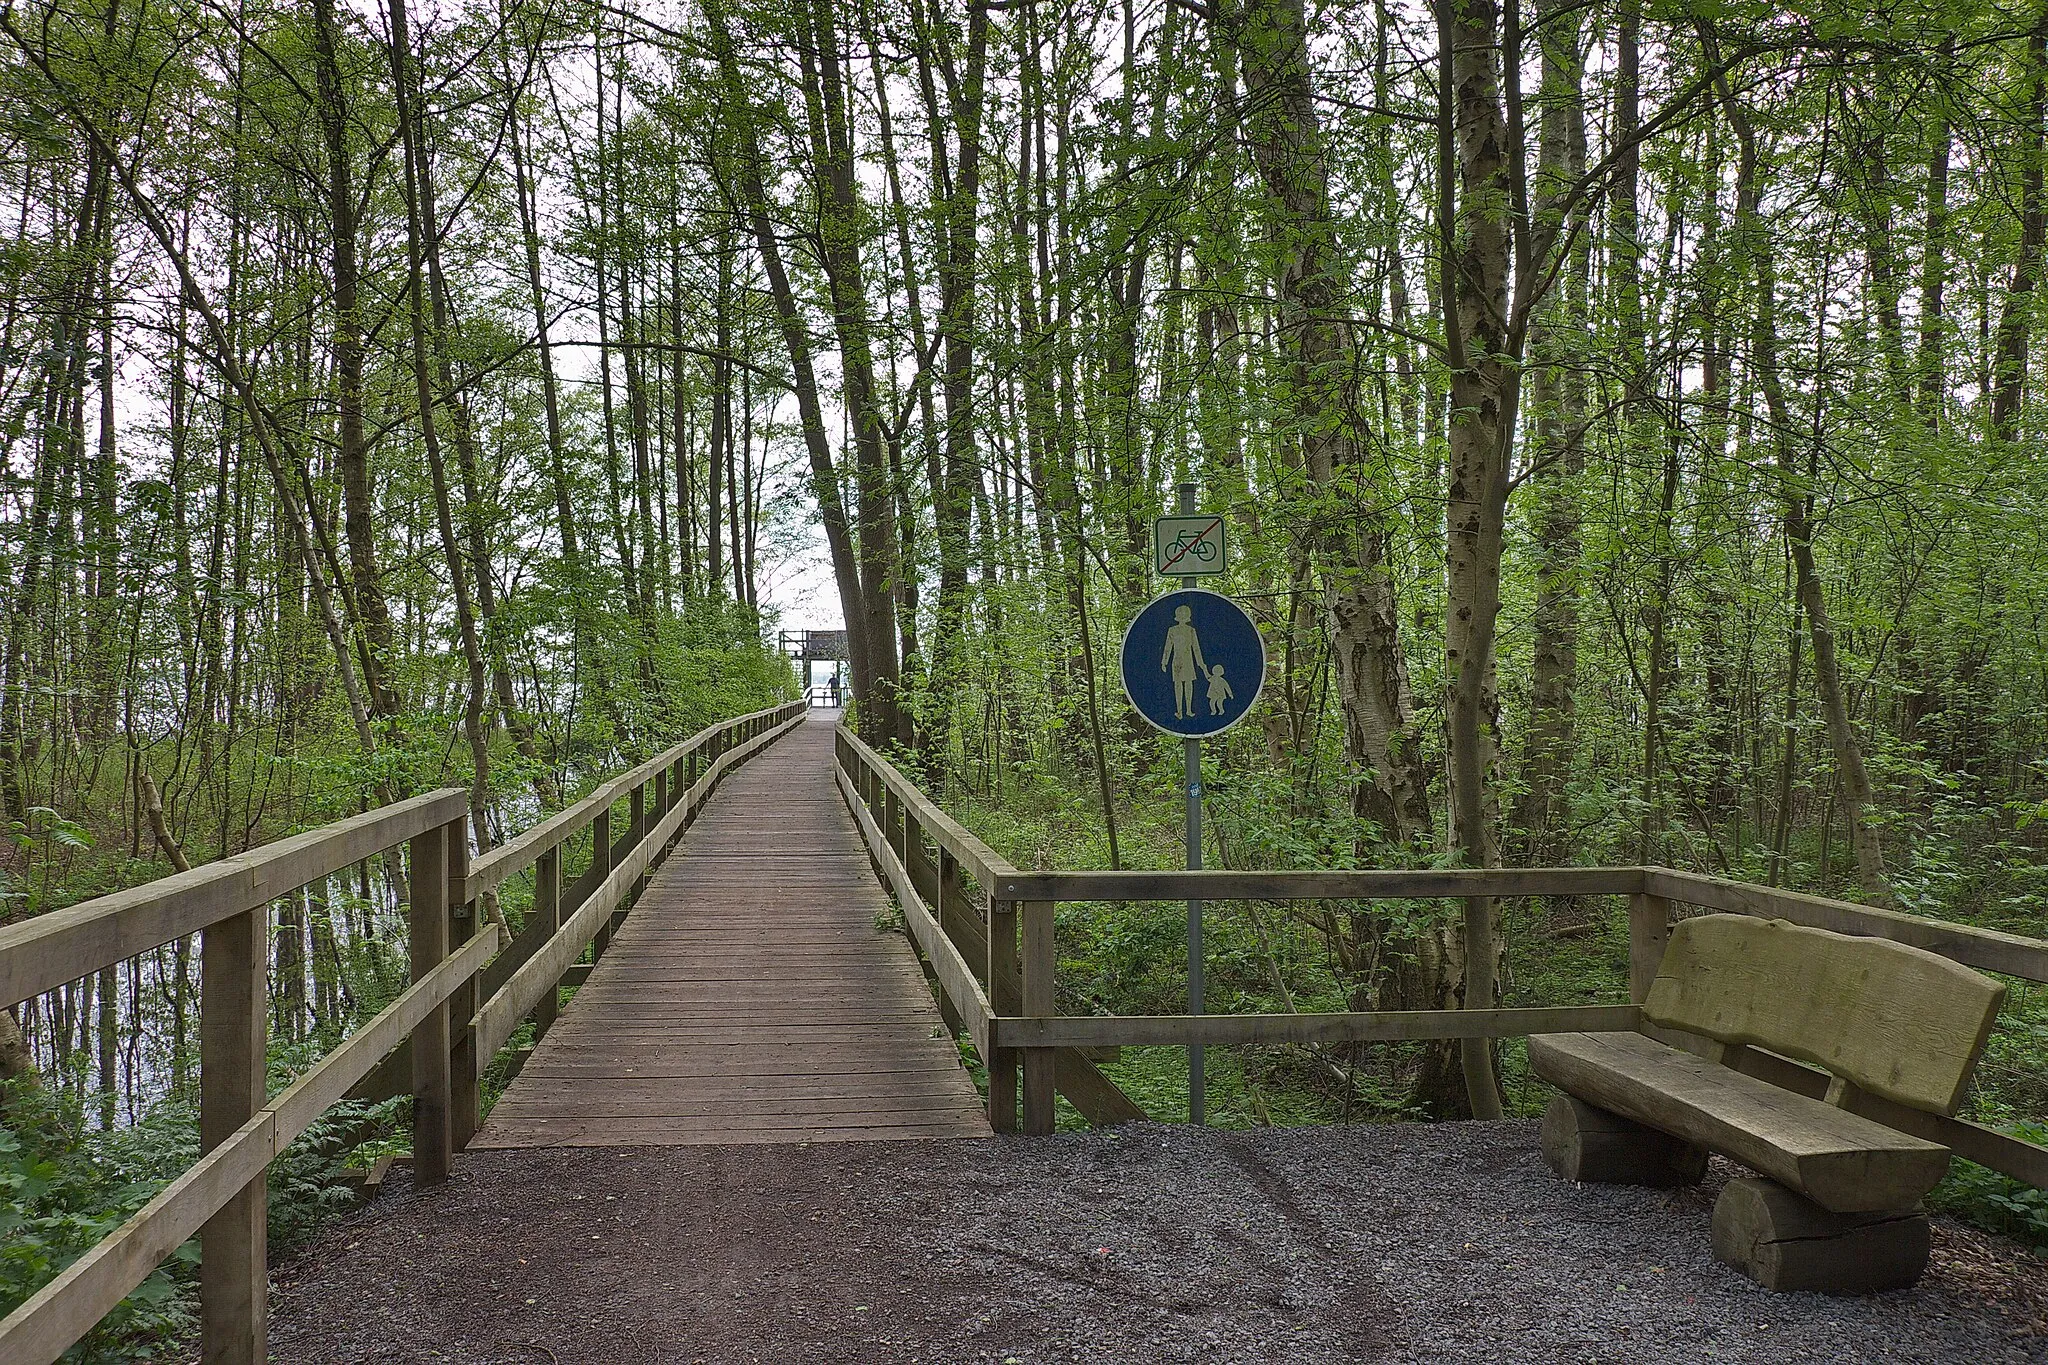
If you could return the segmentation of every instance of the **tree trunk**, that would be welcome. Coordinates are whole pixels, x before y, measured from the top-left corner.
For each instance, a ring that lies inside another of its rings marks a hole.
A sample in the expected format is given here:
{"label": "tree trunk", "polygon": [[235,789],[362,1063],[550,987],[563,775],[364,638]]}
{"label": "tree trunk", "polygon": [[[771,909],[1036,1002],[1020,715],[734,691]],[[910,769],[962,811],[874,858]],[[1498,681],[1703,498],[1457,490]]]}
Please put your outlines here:
{"label": "tree trunk", "polygon": [[1250,142],[1276,221],[1280,342],[1286,368],[1286,439],[1296,450],[1310,481],[1346,506],[1316,537],[1324,578],[1337,701],[1344,720],[1347,755],[1355,767],[1352,809],[1398,846],[1427,847],[1432,831],[1427,775],[1399,631],[1399,611],[1389,567],[1389,507],[1399,502],[1399,492],[1381,488],[1357,449],[1358,401],[1349,384],[1354,362],[1351,330],[1345,319],[1344,274],[1329,196],[1324,138],[1315,99],[1302,0],[1265,0],[1247,8],[1237,46],[1243,66]]}
{"label": "tree trunk", "polygon": [[412,88],[410,41],[405,0],[387,0],[392,35],[390,49],[402,155],[407,216],[407,262],[412,350],[411,361],[422,443],[426,452],[434,498],[436,519],[454,600],[460,646],[468,670],[463,729],[471,751],[470,814],[478,850],[492,847],[487,801],[490,778],[490,761],[485,713],[486,671],[468,575],[456,533],[447,474],[439,438],[433,391],[427,316],[429,286],[424,255],[424,240],[435,228],[424,216],[431,191],[426,187],[430,176]]}
{"label": "tree trunk", "polygon": [[[1944,414],[1946,316],[1945,297],[1949,227],[1948,201],[1952,132],[1946,95],[1936,90],[1937,111],[1930,139],[1920,289],[1919,329],[1917,364],[1921,416],[1929,430],[1939,430]],[[1943,37],[1939,60],[1944,69],[1954,60],[1955,39],[1952,33]]]}
{"label": "tree trunk", "polygon": [[767,207],[762,152],[722,0],[707,0],[704,9],[732,122],[736,148],[736,199],[746,214],[763,265],[791,369],[811,476],[811,490],[817,501],[848,635],[849,664],[854,676],[857,702],[866,710],[872,664],[860,566],[829,443],[808,333]]}
{"label": "tree trunk", "polygon": [[365,354],[358,253],[357,196],[347,138],[347,107],[337,53],[334,0],[313,0],[316,89],[327,162],[327,192],[334,316],[332,350],[334,361],[337,410],[336,462],[341,476],[344,529],[354,605],[365,635],[362,651],[364,684],[372,709],[387,719],[398,713],[399,701],[385,677],[393,645],[392,624],[377,562],[374,496],[371,489],[370,446],[364,423]]}
{"label": "tree trunk", "polygon": [[[1809,625],[1816,687],[1831,743],[1860,887],[1868,896],[1886,905],[1894,899],[1877,832],[1870,819],[1875,797],[1852,720],[1836,652],[1835,638],[1815,564],[1810,509],[1810,478],[1802,479],[1792,438],[1793,421],[1779,363],[1775,265],[1770,237],[1761,210],[1761,172],[1756,135],[1746,112],[1723,78],[1716,89],[1738,144],[1736,235],[1753,276],[1751,349],[1754,366],[1771,417],[1784,529],[1794,565],[1798,598]],[[1717,45],[1704,24],[1700,31],[1711,62]]]}
{"label": "tree trunk", "polygon": [[839,348],[843,398],[854,439],[861,626],[866,648],[866,686],[856,670],[862,730],[872,737],[908,740],[898,700],[896,577],[902,570],[897,549],[894,500],[889,484],[882,414],[875,377],[870,321],[860,243],[864,213],[859,198],[836,15],[832,0],[810,0],[800,8],[796,43],[806,80],[805,103],[820,206],[818,236]]}
{"label": "tree trunk", "polygon": [[[1508,319],[1510,152],[1495,58],[1503,37],[1494,0],[1439,0],[1440,54],[1446,66],[1440,139],[1455,143],[1456,183],[1438,190],[1463,202],[1461,212],[1440,226],[1453,251],[1444,260],[1448,365],[1451,375],[1447,502],[1446,724],[1452,848],[1466,867],[1498,866],[1492,788],[1500,750],[1495,658],[1514,399]],[[1474,898],[1467,903],[1464,928],[1464,1007],[1489,1008],[1498,996],[1498,911],[1490,898]],[[1488,1044],[1469,1039],[1460,1049],[1473,1117],[1498,1118],[1502,1108]]]}
{"label": "tree trunk", "polygon": [[[2017,439],[2019,411],[2026,384],[2033,306],[2031,301],[2038,282],[2045,239],[2048,239],[2048,204],[2044,204],[2044,162],[2048,162],[2048,11],[2042,12],[2026,42],[2026,64],[2029,86],[2027,102],[2028,120],[2018,148],[2022,166],[2020,247],[2000,317],[1990,414],[1991,434],[2008,443]],[[1817,637],[1815,654],[1817,667],[1820,653]]]}
{"label": "tree trunk", "polygon": [[[1590,263],[1590,241],[1583,204],[1570,221],[1549,225],[1572,238],[1560,297],[1545,307],[1532,331],[1529,405],[1531,493],[1537,505],[1531,694],[1522,773],[1524,793],[1516,818],[1525,862],[1538,866],[1566,863],[1571,857],[1569,794],[1575,747],[1581,564],[1580,479],[1584,471],[1585,380],[1568,358],[1589,324],[1586,294]],[[1544,98],[1539,119],[1538,199],[1554,198],[1585,173],[1587,154],[1579,12],[1554,0],[1540,13]]]}

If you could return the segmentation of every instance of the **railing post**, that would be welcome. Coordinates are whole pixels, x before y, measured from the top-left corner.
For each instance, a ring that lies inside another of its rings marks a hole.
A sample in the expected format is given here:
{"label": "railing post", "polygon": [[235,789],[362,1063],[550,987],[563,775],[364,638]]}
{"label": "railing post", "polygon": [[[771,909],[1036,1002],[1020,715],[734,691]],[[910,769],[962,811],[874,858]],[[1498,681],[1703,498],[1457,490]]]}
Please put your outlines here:
{"label": "railing post", "polygon": [[925,851],[922,825],[911,809],[905,808],[902,819],[903,829],[902,857],[906,871],[914,887],[931,902],[935,916],[938,910],[939,894],[936,870]]}
{"label": "railing post", "polygon": [[[1022,930],[1022,1014],[1032,1017],[1048,1017],[1056,1013],[1055,986],[1054,902],[1032,901],[1021,904],[1019,916]],[[1023,1130],[1030,1135],[1048,1135],[1055,1130],[1055,1060],[1053,1050],[1044,1046],[1023,1049]]]}
{"label": "railing post", "polygon": [[[549,937],[561,926],[561,847],[557,845],[541,854],[536,864],[534,897],[532,915],[549,930]],[[536,1041],[545,1036],[559,1017],[559,984],[543,995],[534,1012]]]}
{"label": "railing post", "polygon": [[961,903],[965,900],[964,878],[957,858],[942,842],[938,848],[933,909],[942,929],[965,954],[966,950],[948,923],[948,914],[958,917],[971,914],[972,910]]}
{"label": "railing post", "polygon": [[[567,872],[568,860],[566,843],[553,850],[557,858],[560,889],[556,922],[557,928],[566,923],[580,910],[600,884],[594,872],[586,872],[583,876],[571,878]],[[567,971],[557,980],[554,995],[559,1009],[560,993],[568,987]],[[599,844],[593,818],[592,833],[593,850]],[[598,856],[593,852],[592,869],[598,865]]]}
{"label": "railing post", "polygon": [[[451,1106],[449,1110],[449,1144],[459,1152],[466,1149],[483,1119],[483,1064],[490,1059],[477,1056],[477,978],[472,973],[449,998],[449,1067],[451,1071]],[[469,892],[469,837],[462,821],[449,821],[449,953],[476,936],[483,922],[475,900],[464,900]]]}
{"label": "railing post", "polygon": [[670,797],[670,768],[665,766],[656,773],[654,780],[654,796],[652,816],[657,822],[667,814],[672,804]]}
{"label": "railing post", "polygon": [[[420,1186],[445,1182],[451,1165],[451,1071],[449,1008],[444,1001],[423,1020],[412,1033],[414,1177]],[[448,884],[449,826],[444,824],[421,832],[412,839],[410,863],[412,897],[409,912],[411,981],[418,982],[445,960],[449,945]]]}
{"label": "railing post", "polygon": [[[932,909],[941,931],[966,960],[972,963],[977,956],[983,959],[977,964],[985,974],[990,964],[987,952],[975,943],[968,922],[979,917],[966,895],[963,875],[955,855],[940,842],[933,877]],[[992,1002],[996,994],[991,988],[990,997]],[[983,1058],[985,1067],[989,1059]]]}
{"label": "railing post", "polygon": [[[594,816],[591,824],[592,836],[592,894],[596,895],[613,869],[613,847],[610,830],[611,820],[611,808],[607,807]],[[593,964],[609,946],[611,935],[611,920],[608,914],[600,923],[592,943]]]}
{"label": "railing post", "polygon": [[1666,897],[1637,892],[1630,897],[1629,928],[1629,959],[1631,1000],[1639,1004],[1646,999],[1667,947],[1670,934],[1670,901]]}
{"label": "railing post", "polygon": [[[632,846],[636,849],[647,838],[651,825],[648,815],[646,796],[646,784],[642,782],[634,787],[629,798],[629,814]],[[635,903],[649,881],[649,875],[644,871],[635,881],[631,894]]]}
{"label": "railing post", "polygon": [[[1014,1016],[1024,1013],[1020,996],[1011,983],[1018,981],[1018,922],[1016,902],[992,898],[989,903],[987,984],[995,1016]],[[992,1048],[990,1057],[984,1058],[988,1079],[989,1121],[995,1132],[1015,1132],[1017,1125],[1018,1074],[1019,1056],[1015,1049]]]}
{"label": "railing post", "polygon": [[895,850],[899,862],[908,870],[908,863],[902,804],[895,790],[885,786],[881,815],[881,822],[885,841]]}
{"label": "railing post", "polygon": [[[267,941],[268,905],[212,924],[202,932],[201,1090],[200,1151],[207,1152],[224,1142],[266,1104]],[[202,1226],[200,1287],[204,1365],[260,1365],[266,1358],[267,1288],[267,1188],[260,1173]]]}
{"label": "railing post", "polygon": [[[448,1003],[451,1050],[450,1142],[454,1151],[465,1150],[481,1121],[481,1073],[486,1060],[478,1056],[473,1021],[477,1007],[477,981],[474,973],[456,987]],[[464,823],[458,819],[447,824],[449,935],[450,952],[463,946],[481,929],[477,903],[466,899],[469,855],[469,844]]]}

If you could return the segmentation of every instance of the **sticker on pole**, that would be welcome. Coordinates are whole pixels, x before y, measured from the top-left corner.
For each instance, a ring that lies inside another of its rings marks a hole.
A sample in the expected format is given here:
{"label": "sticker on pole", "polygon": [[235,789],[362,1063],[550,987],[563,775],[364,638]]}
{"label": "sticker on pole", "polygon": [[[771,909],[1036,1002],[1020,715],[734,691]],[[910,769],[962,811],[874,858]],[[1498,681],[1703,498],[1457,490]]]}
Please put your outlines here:
{"label": "sticker on pole", "polygon": [[1154,520],[1155,571],[1162,576],[1181,577],[1223,574],[1226,569],[1226,542],[1224,518],[1220,515],[1162,516]]}
{"label": "sticker on pole", "polygon": [[1121,655],[1121,674],[1125,692],[1138,712],[1157,729],[1184,738],[1200,738],[1223,733],[1243,721],[1263,687],[1266,658],[1264,641],[1249,615],[1231,599],[1207,590],[1183,589],[1164,594],[1142,609],[1125,631]]}

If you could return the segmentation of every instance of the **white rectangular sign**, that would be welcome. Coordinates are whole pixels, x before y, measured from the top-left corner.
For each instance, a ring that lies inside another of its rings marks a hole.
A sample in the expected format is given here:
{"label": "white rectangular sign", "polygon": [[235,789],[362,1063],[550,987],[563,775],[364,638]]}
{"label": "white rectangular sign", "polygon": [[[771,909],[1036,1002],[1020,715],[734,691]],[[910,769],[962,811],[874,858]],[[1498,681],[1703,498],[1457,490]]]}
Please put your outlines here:
{"label": "white rectangular sign", "polygon": [[1226,542],[1224,518],[1220,515],[1160,516],[1154,522],[1155,572],[1165,577],[1184,577],[1218,575],[1226,571]]}

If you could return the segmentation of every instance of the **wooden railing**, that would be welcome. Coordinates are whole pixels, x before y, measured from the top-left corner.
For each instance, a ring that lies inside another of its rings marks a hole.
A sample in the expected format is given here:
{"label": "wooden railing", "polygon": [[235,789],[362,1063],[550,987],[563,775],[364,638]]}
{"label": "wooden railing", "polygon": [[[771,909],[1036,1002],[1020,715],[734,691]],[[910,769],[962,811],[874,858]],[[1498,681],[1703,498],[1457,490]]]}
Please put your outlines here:
{"label": "wooden railing", "polygon": [[[558,1003],[557,985],[588,945],[601,945],[647,871],[728,770],[804,720],[804,703],[793,702],[709,727],[623,775],[520,837],[470,862],[464,791],[440,790],[141,886],[0,929],[0,1007],[6,1007],[194,932],[201,937],[201,1158],[135,1214],[0,1322],[0,1360],[10,1365],[48,1365],[84,1335],[196,1230],[201,1238],[200,1293],[205,1360],[254,1365],[266,1359],[266,1167],[286,1145],[371,1076],[385,1057],[410,1044],[414,1175],[422,1184],[442,1180],[480,1121],[479,1086],[483,1068],[524,1016],[545,1027]],[[403,845],[406,849],[412,985],[276,1098],[266,1097],[267,910],[271,901]],[[527,867],[535,869],[534,908],[520,937],[510,943],[478,913],[480,897]],[[591,866],[564,890],[562,860],[569,839],[591,829]],[[611,838],[613,805],[630,803],[623,838]]]}
{"label": "wooden railing", "polygon": [[[903,908],[906,925],[945,997],[941,1007],[973,1040],[989,1071],[989,1120],[1000,1131],[1017,1127],[1017,1074],[1021,1057],[1023,1128],[1028,1133],[1052,1132],[1056,1091],[1067,1093],[1060,1057],[1101,1047],[1336,1043],[1514,1037],[1532,1033],[1634,1031],[1676,916],[1686,907],[1754,915],[1915,945],[1976,968],[2034,982],[2048,982],[2048,941],[1658,867],[1359,871],[1021,871],[958,825],[883,758],[842,727],[837,736],[838,780],[879,869]],[[1314,1013],[1138,1016],[1061,1015],[1056,1006],[1055,906],[1061,902],[1224,900],[1353,900],[1597,895],[1628,896],[1630,1002],[1609,1005]],[[1947,1145],[1958,1154],[2037,1186],[2048,1187],[2048,1149],[1988,1127],[1858,1095],[1853,1106],[1867,1117]],[[1814,1069],[1751,1048],[1742,1069],[1786,1088],[1819,1097],[1827,1092],[1827,1078]],[[1105,1121],[1076,1101],[1091,1121]]]}
{"label": "wooden railing", "polygon": [[1145,1114],[1076,1046],[1039,1046],[1022,1053],[1000,1041],[993,1029],[998,1018],[1052,1013],[1051,907],[1025,906],[1022,921],[1030,942],[1019,952],[1020,906],[1012,899],[990,895],[993,887],[1021,873],[944,813],[843,725],[835,734],[838,785],[860,825],[864,841],[903,910],[906,927],[936,977],[942,1017],[953,1030],[971,1037],[988,1073],[990,1123],[1000,1132],[1016,1128],[1019,1067],[1024,1071],[1029,1125],[1033,1131],[1050,1131],[1055,1094],[1063,1095],[1093,1123],[1108,1124],[1144,1118]]}

